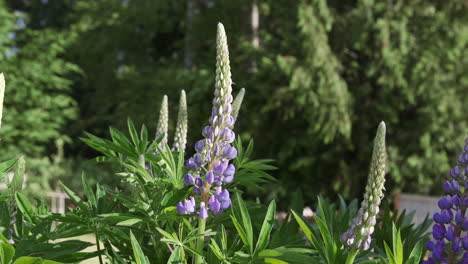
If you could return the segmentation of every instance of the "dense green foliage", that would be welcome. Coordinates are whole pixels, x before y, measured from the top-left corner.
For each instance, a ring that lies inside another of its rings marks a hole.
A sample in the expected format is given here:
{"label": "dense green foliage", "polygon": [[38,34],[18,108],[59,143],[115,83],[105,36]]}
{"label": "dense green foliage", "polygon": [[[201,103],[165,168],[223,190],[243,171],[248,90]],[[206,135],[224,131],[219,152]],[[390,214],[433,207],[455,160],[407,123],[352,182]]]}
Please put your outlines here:
{"label": "dense green foliage", "polygon": [[[51,155],[55,152],[53,139],[82,136],[84,130],[104,137],[108,125],[123,128],[129,116],[138,124],[146,123],[150,132],[155,129],[160,101],[164,93],[169,96],[170,113],[175,113],[180,89],[186,89],[189,112],[189,146],[195,140],[205,119],[212,87],[214,25],[221,20],[230,33],[231,61],[236,88],[246,87],[246,95],[237,126],[245,138],[258,138],[255,156],[275,158],[279,169],[274,174],[283,184],[271,187],[271,195],[283,197],[300,187],[310,201],[320,192],[326,193],[341,192],[346,199],[362,193],[371,149],[365,148],[373,135],[374,124],[386,119],[389,128],[390,187],[399,187],[406,191],[428,193],[435,182],[439,183],[449,167],[448,157],[459,151],[453,142],[459,142],[468,130],[466,95],[468,83],[468,7],[464,0],[438,1],[409,0],[377,1],[273,0],[257,1],[261,26],[255,34],[250,21],[254,0],[218,1],[75,0],[22,1],[2,0],[0,4],[0,70],[7,73],[7,95],[2,143],[5,155],[21,150],[29,155]],[[93,154],[78,140],[65,145],[65,157],[89,157]],[[25,27],[15,20],[19,16],[25,19]],[[256,33],[259,37],[259,46],[251,40]],[[176,119],[174,114],[169,119],[171,130]],[[10,32],[16,32],[15,38],[8,37]]]}

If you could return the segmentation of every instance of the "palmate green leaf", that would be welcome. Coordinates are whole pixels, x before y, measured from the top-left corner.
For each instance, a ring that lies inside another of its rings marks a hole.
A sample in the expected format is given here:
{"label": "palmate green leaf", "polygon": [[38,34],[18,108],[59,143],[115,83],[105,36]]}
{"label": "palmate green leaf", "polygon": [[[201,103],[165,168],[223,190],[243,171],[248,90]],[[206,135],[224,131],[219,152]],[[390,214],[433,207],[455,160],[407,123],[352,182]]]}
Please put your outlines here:
{"label": "palmate green leaf", "polygon": [[87,205],[80,199],[78,195],[77,195],[71,190],[62,183],[60,182],[59,184],[64,191],[69,197],[82,211],[84,213],[89,216],[91,215],[91,212]]}
{"label": "palmate green leaf", "polygon": [[272,200],[268,208],[259,236],[255,249],[255,252],[259,252],[264,249],[265,249],[269,242],[270,238],[270,234],[273,227],[275,214],[276,214],[276,204],[274,200]]}
{"label": "palmate green leaf", "polygon": [[183,248],[179,247],[181,246],[176,246],[170,256],[167,262],[169,264],[178,264],[183,263],[182,258],[182,254]]}
{"label": "palmate green leaf", "polygon": [[135,260],[137,264],[150,264],[149,260],[148,259],[144,254],[138,242],[133,234],[133,232],[130,232],[131,243],[134,255]]}

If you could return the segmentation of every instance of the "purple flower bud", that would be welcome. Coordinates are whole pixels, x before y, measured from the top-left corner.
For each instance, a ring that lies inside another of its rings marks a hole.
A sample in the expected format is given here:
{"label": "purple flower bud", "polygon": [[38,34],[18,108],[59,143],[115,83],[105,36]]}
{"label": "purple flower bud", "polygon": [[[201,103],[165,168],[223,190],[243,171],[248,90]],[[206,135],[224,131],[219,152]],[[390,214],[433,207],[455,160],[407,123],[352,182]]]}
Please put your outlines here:
{"label": "purple flower bud", "polygon": [[227,117],[224,122],[225,122],[226,126],[230,127],[231,126],[233,125],[235,121],[233,117],[233,116],[230,115],[228,116]]}
{"label": "purple flower bud", "polygon": [[433,251],[434,249],[434,245],[433,241],[429,240],[426,244],[426,248],[430,251]]}
{"label": "purple flower bud", "polygon": [[452,187],[450,181],[445,181],[443,185],[443,188],[444,192],[448,193],[452,193]]}
{"label": "purple flower bud", "polygon": [[215,196],[211,196],[208,202],[209,204],[209,206],[210,210],[216,213],[220,211],[221,207],[221,205],[218,200],[216,200]]}
{"label": "purple flower bud", "polygon": [[459,155],[457,158],[457,162],[459,165],[463,164],[463,155]]}
{"label": "purple flower bud", "polygon": [[186,167],[191,170],[197,170],[197,165],[195,163],[193,158],[189,158],[186,162]]}
{"label": "purple flower bud", "polygon": [[452,207],[452,201],[451,196],[448,195],[444,197],[438,201],[439,208],[442,209],[448,209]]}
{"label": "purple flower bud", "polygon": [[456,252],[458,252],[460,249],[460,239],[459,237],[455,237],[453,240],[452,245],[452,250]]}
{"label": "purple flower bud", "polygon": [[454,237],[454,235],[455,229],[453,225],[450,225],[447,230],[446,235],[447,240],[452,241]]}
{"label": "purple flower bud", "polygon": [[460,199],[458,195],[453,195],[452,198],[453,205],[456,207],[459,207],[460,203]]}
{"label": "purple flower bud", "polygon": [[202,158],[200,154],[196,154],[194,157],[194,161],[197,166],[201,166],[203,161],[202,162]]}
{"label": "purple flower bud", "polygon": [[212,171],[209,171],[205,176],[206,181],[210,184],[212,184],[214,181],[215,177]]}
{"label": "purple flower bud", "polygon": [[203,179],[202,181],[201,177],[197,177],[195,180],[195,185],[199,186],[197,187],[202,187],[203,185]]}
{"label": "purple flower bud", "polygon": [[223,155],[224,153],[225,158],[230,160],[234,159],[237,155],[237,151],[235,147],[231,146],[227,146],[224,150]]}
{"label": "purple flower bud", "polygon": [[176,207],[179,214],[187,214],[187,211],[184,206],[182,202],[179,202]]}
{"label": "purple flower bud", "polygon": [[222,175],[226,169],[228,165],[228,163],[226,162],[216,161],[213,167],[213,170],[216,175]]}
{"label": "purple flower bud", "polygon": [[451,169],[450,174],[451,177],[455,179],[457,179],[460,175],[459,167],[457,166],[455,166],[455,167]]}
{"label": "purple flower bud", "polygon": [[462,240],[462,244],[464,249],[467,250],[468,250],[468,235],[465,235]]}
{"label": "purple flower bud", "polygon": [[224,128],[224,129],[221,135],[222,135],[223,139],[227,142],[229,143],[233,142],[235,138],[235,134],[232,130],[228,128]]}
{"label": "purple flower bud", "polygon": [[235,166],[231,164],[230,163],[224,172],[224,181],[225,183],[229,183],[233,180],[235,172]]}
{"label": "purple flower bud", "polygon": [[463,155],[463,159],[464,163],[468,163],[468,153],[466,153]]}
{"label": "purple flower bud", "polygon": [[465,217],[462,224],[462,229],[466,231],[467,229],[468,231],[468,217],[465,216]]}
{"label": "purple flower bud", "polygon": [[220,202],[221,206],[222,209],[226,209],[230,207],[231,203],[229,192],[225,189],[215,194],[216,199]]}
{"label": "purple flower bud", "polygon": [[202,131],[202,133],[204,137],[209,138],[209,137],[211,134],[211,126],[205,126]]}
{"label": "purple flower bud", "polygon": [[444,251],[445,246],[445,242],[442,240],[438,240],[435,245],[433,252],[433,257],[438,260],[442,259]]}
{"label": "purple flower bud", "polygon": [[195,145],[195,150],[198,152],[202,152],[205,144],[205,140],[200,140],[196,142]]}
{"label": "purple flower bud", "polygon": [[200,208],[199,217],[202,217],[200,218],[206,219],[208,217],[208,213],[206,209],[205,204],[206,203],[202,202],[200,204]]}
{"label": "purple flower bud", "polygon": [[195,181],[194,177],[189,173],[186,173],[184,176],[184,178],[185,186],[194,185]]}
{"label": "purple flower bud", "polygon": [[438,240],[443,239],[445,237],[446,229],[444,225],[442,224],[435,224],[433,227],[433,231],[432,233],[434,238]]}
{"label": "purple flower bud", "polygon": [[194,199],[189,199],[191,200],[185,200],[184,202],[184,206],[188,214],[195,212],[195,207],[196,205]]}
{"label": "purple flower bud", "polygon": [[455,219],[456,223],[462,223],[464,219],[460,211],[457,211],[456,216],[455,214]]}

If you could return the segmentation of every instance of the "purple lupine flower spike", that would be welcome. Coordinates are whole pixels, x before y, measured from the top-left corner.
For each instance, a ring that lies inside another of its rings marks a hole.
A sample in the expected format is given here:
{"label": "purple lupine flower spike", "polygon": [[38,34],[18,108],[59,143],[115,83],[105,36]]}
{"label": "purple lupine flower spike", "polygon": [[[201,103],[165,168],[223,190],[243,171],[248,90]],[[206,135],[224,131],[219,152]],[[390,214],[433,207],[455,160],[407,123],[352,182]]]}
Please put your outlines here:
{"label": "purple lupine flower spike", "polygon": [[450,180],[446,181],[443,185],[443,190],[447,195],[443,197],[437,202],[441,212],[436,212],[433,217],[435,223],[434,224],[432,232],[433,241],[429,241],[426,245],[427,249],[432,252],[432,256],[428,260],[422,263],[464,263],[468,264],[468,255],[466,251],[468,248],[468,239],[467,235],[468,225],[468,219],[466,215],[466,209],[468,205],[466,201],[468,196],[467,191],[468,184],[467,180],[468,154],[468,137],[465,141],[466,144],[457,159],[457,165],[449,171]]}
{"label": "purple lupine flower spike", "polygon": [[[193,192],[197,194],[200,205],[198,213],[199,217],[204,218],[208,218],[208,211],[211,211],[214,215],[218,215],[231,206],[231,201],[229,193],[227,189],[223,189],[222,186],[233,181],[235,173],[235,167],[229,162],[237,156],[237,149],[230,144],[235,140],[235,134],[231,127],[234,123],[234,119],[231,114],[233,108],[231,104],[233,100],[232,93],[232,84],[226,35],[222,24],[218,24],[217,40],[216,73],[214,98],[210,116],[208,120],[210,124],[202,129],[202,134],[205,138],[196,142],[195,147],[196,152],[194,156],[190,158],[186,161],[186,167],[191,171],[184,176],[184,181],[186,186],[193,185]],[[183,203],[179,203],[177,207],[178,212],[182,214],[187,214],[191,208]],[[212,188],[216,186],[213,194]]]}

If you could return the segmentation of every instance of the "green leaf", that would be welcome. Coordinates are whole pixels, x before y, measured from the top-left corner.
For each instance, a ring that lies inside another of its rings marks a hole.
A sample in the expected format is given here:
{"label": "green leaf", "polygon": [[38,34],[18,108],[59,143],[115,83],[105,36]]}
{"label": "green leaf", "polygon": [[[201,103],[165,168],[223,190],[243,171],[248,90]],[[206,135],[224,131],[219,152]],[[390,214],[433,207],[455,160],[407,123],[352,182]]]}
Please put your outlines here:
{"label": "green leaf", "polygon": [[127,119],[128,128],[129,130],[130,136],[135,146],[138,148],[140,143],[138,136],[137,130],[136,130],[134,125],[132,121],[129,119]]}
{"label": "green leaf", "polygon": [[130,232],[131,242],[132,247],[134,255],[135,260],[137,264],[150,264],[149,260],[148,259],[144,254],[138,242],[133,234],[133,232]]}
{"label": "green leaf", "polygon": [[91,215],[91,213],[89,209],[85,203],[80,199],[78,195],[77,195],[71,190],[62,183],[60,181],[60,186],[69,197],[83,212],[89,216]]}
{"label": "green leaf", "polygon": [[423,245],[422,241],[419,241],[416,245],[411,252],[408,261],[407,260],[406,264],[415,264],[419,263],[420,260],[423,252]]}
{"label": "green leaf", "polygon": [[15,250],[13,246],[8,243],[4,237],[0,235],[2,239],[0,239],[0,263],[5,264],[9,264],[12,260],[15,254]]}
{"label": "green leaf", "polygon": [[15,166],[16,163],[18,159],[10,159],[12,160],[8,160],[0,163],[0,172],[6,172],[10,170],[13,166]]}
{"label": "green leaf", "polygon": [[142,219],[134,218],[133,219],[129,219],[124,221],[122,221],[116,224],[118,226],[132,226],[137,223],[142,221]]}
{"label": "green leaf", "polygon": [[260,233],[258,240],[256,245],[255,252],[258,252],[262,250],[268,245],[270,237],[270,234],[273,227],[275,214],[276,212],[276,204],[274,200],[272,200],[268,208]]}
{"label": "green leaf", "polygon": [[22,258],[18,258],[14,263],[15,264],[59,264],[61,263],[57,262],[49,260],[44,260],[40,258],[34,257],[20,257]]}
{"label": "green leaf", "polygon": [[24,156],[20,156],[17,163],[16,162],[16,166],[13,179],[12,182],[12,186],[14,191],[18,191],[22,190],[23,183],[24,179],[25,167],[25,161]]}
{"label": "green leaf", "polygon": [[18,192],[15,193],[16,202],[18,206],[19,209],[27,220],[31,223],[33,223],[34,215],[34,210],[32,206],[26,197],[22,194]]}
{"label": "green leaf", "polygon": [[97,209],[97,204],[95,195],[92,190],[88,183],[85,175],[83,171],[81,176],[82,180],[82,183],[85,195],[92,207]]}
{"label": "green leaf", "polygon": [[237,199],[239,206],[240,211],[241,213],[243,228],[245,231],[246,237],[247,235],[248,244],[247,244],[250,250],[250,252],[253,252],[253,232],[252,225],[249,212],[248,211],[245,205],[245,204],[241,198],[239,193],[237,193]]}
{"label": "green leaf", "polygon": [[240,237],[244,244],[248,247],[250,247],[248,237],[245,231],[238,221],[235,216],[231,215],[231,218],[234,225]]}
{"label": "green leaf", "polygon": [[384,242],[384,246],[387,258],[390,264],[397,264],[394,256],[391,250],[386,242]]}

